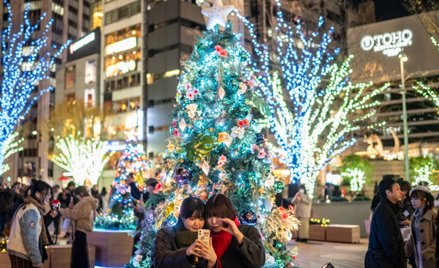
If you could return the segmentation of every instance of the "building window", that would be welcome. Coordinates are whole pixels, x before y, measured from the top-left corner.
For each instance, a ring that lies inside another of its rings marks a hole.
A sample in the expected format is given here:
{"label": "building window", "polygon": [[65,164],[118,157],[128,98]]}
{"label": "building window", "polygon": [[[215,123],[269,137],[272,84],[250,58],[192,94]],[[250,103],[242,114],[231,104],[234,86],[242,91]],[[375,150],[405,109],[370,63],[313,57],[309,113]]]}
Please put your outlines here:
{"label": "building window", "polygon": [[106,92],[110,92],[127,88],[139,86],[140,84],[140,73],[133,73],[135,74],[130,74],[113,79],[109,79],[105,81],[105,90]]}
{"label": "building window", "polygon": [[76,74],[75,65],[71,66],[70,66],[65,69],[65,89],[69,89],[74,87],[75,85]]}
{"label": "building window", "polygon": [[96,82],[96,74],[97,70],[96,61],[94,60],[90,60],[86,62],[85,67],[85,84],[94,83]]}
{"label": "building window", "polygon": [[138,13],[140,13],[141,9],[141,5],[140,1],[137,1],[121,7],[117,9],[110,11],[105,14],[105,25],[107,25],[118,21],[132,16]]}
{"label": "building window", "polygon": [[134,98],[127,99],[116,101],[115,100],[112,104],[112,112],[115,113],[120,113],[134,111],[138,110],[141,108],[140,105],[140,97],[136,97]]}
{"label": "building window", "polygon": [[71,94],[66,94],[65,98],[65,102],[68,104],[72,104],[73,102],[73,105],[76,101],[76,97],[75,93],[69,93]]}

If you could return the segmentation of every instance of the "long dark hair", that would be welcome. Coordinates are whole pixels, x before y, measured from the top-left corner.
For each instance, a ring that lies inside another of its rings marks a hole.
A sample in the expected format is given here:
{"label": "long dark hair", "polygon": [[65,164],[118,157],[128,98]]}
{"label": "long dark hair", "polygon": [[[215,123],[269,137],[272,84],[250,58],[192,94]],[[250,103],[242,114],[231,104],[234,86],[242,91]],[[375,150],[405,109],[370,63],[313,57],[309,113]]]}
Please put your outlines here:
{"label": "long dark hair", "polygon": [[50,185],[43,181],[39,180],[32,184],[32,185],[30,189],[30,196],[35,199],[38,200],[37,196],[36,198],[36,193],[38,192],[43,194],[40,201],[43,202],[47,194],[52,193],[52,189]]}
{"label": "long dark hair", "polygon": [[185,230],[184,223],[183,225],[183,220],[191,217],[202,218],[204,217],[206,207],[202,200],[196,197],[189,197],[185,199],[184,199],[180,207],[180,214],[178,218],[177,224],[175,226],[177,230]]}
{"label": "long dark hair", "polygon": [[233,206],[229,198],[222,194],[216,194],[218,195],[211,196],[208,200],[206,204],[206,219],[210,217],[228,218],[232,220],[234,220],[237,215],[237,212]]}

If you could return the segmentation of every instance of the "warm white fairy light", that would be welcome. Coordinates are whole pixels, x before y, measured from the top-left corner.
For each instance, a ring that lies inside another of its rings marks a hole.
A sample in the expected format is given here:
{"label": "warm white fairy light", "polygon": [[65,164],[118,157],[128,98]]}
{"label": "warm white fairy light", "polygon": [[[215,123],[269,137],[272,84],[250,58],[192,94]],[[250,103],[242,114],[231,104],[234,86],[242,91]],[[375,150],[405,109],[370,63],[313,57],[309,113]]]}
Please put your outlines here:
{"label": "warm white fairy light", "polygon": [[74,180],[79,185],[83,185],[87,178],[93,185],[96,184],[102,172],[105,165],[108,161],[112,153],[109,150],[109,146],[107,141],[103,141],[91,139],[87,139],[80,137],[70,136],[66,138],[59,138],[56,143],[56,147],[60,152],[53,157],[53,162],[71,174]]}

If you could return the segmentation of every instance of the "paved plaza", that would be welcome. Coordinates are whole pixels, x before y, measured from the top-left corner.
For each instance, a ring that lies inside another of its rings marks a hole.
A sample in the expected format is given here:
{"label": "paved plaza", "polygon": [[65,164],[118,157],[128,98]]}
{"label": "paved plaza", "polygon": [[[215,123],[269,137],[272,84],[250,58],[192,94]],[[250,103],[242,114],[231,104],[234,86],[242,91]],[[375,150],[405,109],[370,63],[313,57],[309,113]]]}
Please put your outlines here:
{"label": "paved plaza", "polygon": [[306,243],[292,241],[289,245],[290,247],[298,246],[298,254],[296,262],[299,267],[304,268],[319,268],[329,262],[336,268],[357,268],[364,267],[364,258],[368,245],[368,238],[362,238],[359,244],[336,243],[317,241],[309,241]]}

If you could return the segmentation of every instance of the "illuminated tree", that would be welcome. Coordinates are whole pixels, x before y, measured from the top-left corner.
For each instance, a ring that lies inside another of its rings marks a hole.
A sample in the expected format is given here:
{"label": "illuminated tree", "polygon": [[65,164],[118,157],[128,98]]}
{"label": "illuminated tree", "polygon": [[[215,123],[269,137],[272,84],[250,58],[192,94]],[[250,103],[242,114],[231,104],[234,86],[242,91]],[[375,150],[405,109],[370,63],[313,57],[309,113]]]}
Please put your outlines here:
{"label": "illuminated tree", "polygon": [[[43,89],[38,89],[39,82],[49,79],[48,75],[55,62],[55,58],[59,57],[68,44],[63,45],[59,48],[49,45],[48,32],[52,30],[52,20],[44,26],[39,29],[45,16],[44,13],[35,24],[32,24],[29,17],[30,4],[26,4],[23,14],[23,23],[18,27],[12,24],[12,13],[10,5],[4,0],[4,5],[9,14],[7,27],[2,31],[2,72],[1,83],[0,106],[1,111],[0,118],[0,149],[3,153],[8,140],[16,128],[19,119],[26,116],[33,104],[44,94],[52,90],[53,86]],[[4,161],[4,154],[0,154],[0,166]],[[13,32],[14,28],[18,28],[17,32]],[[1,166],[0,170],[4,170]]]}
{"label": "illuminated tree", "polygon": [[[292,25],[286,22],[280,9],[280,1],[275,1],[279,9],[277,13],[274,37],[274,47],[272,52],[267,45],[262,45],[258,42],[254,27],[248,20],[238,14],[248,28],[252,37],[253,47],[257,55],[254,66],[259,73],[261,83],[260,94],[265,96],[267,104],[271,112],[268,122],[280,147],[286,152],[281,160],[287,164],[291,171],[291,181],[304,183],[309,194],[314,195],[315,182],[319,172],[334,158],[356,142],[354,134],[368,122],[368,128],[373,128],[379,125],[372,122],[375,115],[375,109],[381,102],[375,98],[387,88],[387,84],[379,88],[373,89],[371,83],[354,84],[350,82],[349,76],[351,72],[349,65],[350,57],[340,64],[334,61],[340,50],[332,44],[333,27],[327,32],[323,32],[324,20],[320,18],[317,31],[310,34],[305,30],[300,22],[296,25]],[[270,54],[279,61],[273,64],[270,58]],[[280,64],[280,78],[276,69]]]}
{"label": "illuminated tree", "polygon": [[0,169],[0,175],[4,174],[6,172],[10,169],[8,164],[4,162],[13,154],[19,152],[23,150],[22,144],[24,140],[24,139],[19,137],[19,133],[17,132],[16,132],[9,136],[9,137],[5,143],[2,154],[3,163],[0,163],[1,164]]}
{"label": "illuminated tree", "polygon": [[[261,124],[262,115],[269,111],[264,106],[264,100],[254,94],[258,84],[252,70],[250,55],[240,43],[238,36],[231,31],[229,24],[223,32],[217,26],[203,33],[196,44],[189,60],[185,61],[177,89],[176,104],[170,131],[172,135],[168,141],[167,154],[175,163],[173,176],[163,181],[163,189],[166,199],[164,203],[154,204],[156,210],[148,209],[145,218],[143,231],[136,256],[133,260],[133,266],[149,267],[150,255],[154,234],[163,224],[173,225],[177,220],[181,201],[188,196],[207,196],[216,193],[223,193],[231,199],[243,223],[255,225],[264,236],[264,243],[267,253],[271,256],[266,263],[266,267],[284,267],[292,262],[295,252],[286,246],[293,232],[298,226],[298,222],[291,211],[273,206],[275,194],[281,192],[284,186],[283,182],[273,176],[270,169],[270,157],[266,147]],[[231,8],[225,5],[222,10]]]}
{"label": "illuminated tree", "polygon": [[59,152],[53,157],[52,161],[60,167],[67,171],[73,178],[76,184],[83,185],[88,179],[92,186],[96,184],[105,166],[112,154],[109,150],[108,142],[95,139],[87,139],[83,137],[71,135],[65,138],[61,138],[57,139],[55,146]]}

